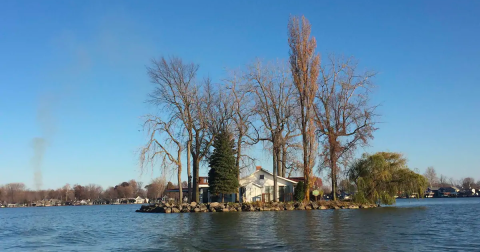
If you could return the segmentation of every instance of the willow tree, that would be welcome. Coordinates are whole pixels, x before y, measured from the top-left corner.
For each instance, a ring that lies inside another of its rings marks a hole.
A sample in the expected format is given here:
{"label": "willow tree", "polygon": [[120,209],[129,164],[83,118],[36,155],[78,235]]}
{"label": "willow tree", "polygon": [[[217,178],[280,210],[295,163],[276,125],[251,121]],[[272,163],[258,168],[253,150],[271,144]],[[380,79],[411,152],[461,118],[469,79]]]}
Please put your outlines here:
{"label": "willow tree", "polygon": [[181,58],[173,56],[169,58],[162,57],[157,60],[152,60],[151,65],[147,70],[151,81],[154,85],[154,90],[149,95],[149,102],[160,107],[164,117],[174,118],[180,122],[174,130],[178,132],[185,130],[187,135],[181,137],[181,141],[186,142],[187,168],[189,198],[190,200],[192,192],[191,187],[192,176],[191,173],[191,157],[192,143],[194,140],[194,131],[199,128],[195,125],[196,119],[194,116],[194,111],[200,109],[196,107],[200,104],[197,99],[198,84],[196,81],[196,77],[199,66],[193,63],[185,63]]}
{"label": "willow tree", "polygon": [[361,203],[367,203],[392,204],[395,202],[395,196],[399,193],[403,193],[411,195],[416,194],[421,198],[428,186],[428,182],[425,177],[409,169],[406,164],[406,160],[400,153],[380,152],[372,155],[365,154],[351,165],[348,172],[350,180],[354,182],[357,188],[357,192],[354,196],[355,201]]}
{"label": "willow tree", "polygon": [[369,96],[372,86],[371,80],[376,74],[372,72],[362,72],[358,71],[356,62],[350,58],[337,58],[334,56],[330,56],[327,63],[322,63],[320,70],[319,87],[316,94],[315,115],[315,120],[318,139],[323,151],[322,152],[323,161],[319,167],[327,167],[330,171],[333,199],[336,200],[337,184],[337,177],[340,169],[339,164],[346,164],[357,146],[363,146],[367,145],[369,140],[373,138],[373,133],[376,129],[375,127],[374,114],[376,106],[371,106]]}
{"label": "willow tree", "polygon": [[179,188],[179,203],[182,204],[183,195],[181,183],[182,161],[181,157],[184,147],[182,140],[183,136],[177,132],[179,125],[175,123],[179,121],[174,118],[164,121],[159,117],[149,115],[146,119],[144,125],[144,131],[146,131],[149,137],[147,143],[141,148],[140,157],[140,163],[142,170],[147,164],[155,165],[156,161],[160,160],[162,166],[166,169],[172,167],[177,171],[177,176]]}
{"label": "willow tree", "polygon": [[300,20],[296,17],[291,17],[288,26],[288,41],[290,49],[289,57],[291,73],[293,78],[293,82],[297,90],[297,96],[300,112],[299,122],[302,136],[303,156],[303,169],[306,189],[305,200],[309,200],[310,177],[312,176],[312,171],[315,159],[315,144],[313,116],[315,95],[318,87],[317,82],[319,73],[320,59],[319,55],[315,53],[316,45],[316,41],[314,37],[310,37],[311,29],[311,25],[303,15]]}

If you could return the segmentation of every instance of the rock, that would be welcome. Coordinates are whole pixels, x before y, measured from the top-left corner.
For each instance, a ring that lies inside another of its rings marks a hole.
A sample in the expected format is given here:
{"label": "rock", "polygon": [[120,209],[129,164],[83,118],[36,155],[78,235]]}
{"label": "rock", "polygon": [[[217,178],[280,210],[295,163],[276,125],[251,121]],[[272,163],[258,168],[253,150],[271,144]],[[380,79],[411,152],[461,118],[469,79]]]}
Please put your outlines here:
{"label": "rock", "polygon": [[206,205],[202,204],[200,204],[199,207],[201,211],[207,211],[208,210]]}
{"label": "rock", "polygon": [[221,204],[217,202],[212,202],[209,204],[209,208],[213,208],[212,207],[214,208],[218,206],[219,205]]}
{"label": "rock", "polygon": [[329,209],[327,207],[322,205],[323,206],[321,206],[317,209],[324,210]]}
{"label": "rock", "polygon": [[182,211],[177,207],[172,207],[171,210],[172,213],[179,213]]}
{"label": "rock", "polygon": [[197,203],[195,202],[191,202],[190,205],[193,209],[194,208],[197,206]]}
{"label": "rock", "polygon": [[303,203],[302,202],[298,202],[294,204],[295,208],[295,210],[305,210],[305,207]]}
{"label": "rock", "polygon": [[215,208],[211,207],[213,208],[209,208],[209,211],[212,212],[216,212]]}
{"label": "rock", "polygon": [[165,213],[171,213],[172,212],[171,208],[167,208],[169,207],[165,208]]}
{"label": "rock", "polygon": [[348,207],[350,208],[348,209],[358,209],[359,207],[360,206],[352,205]]}
{"label": "rock", "polygon": [[[225,206],[222,204],[220,204],[215,207],[213,207],[217,212],[219,212],[223,211],[224,208],[225,210]],[[212,208],[212,207],[211,205],[210,208]]]}
{"label": "rock", "polygon": [[318,205],[316,202],[311,202],[310,205],[312,209],[318,209],[319,206]]}
{"label": "rock", "polygon": [[271,208],[269,207],[263,207],[263,211],[271,211]]}
{"label": "rock", "polygon": [[286,203],[284,206],[285,211],[286,210],[290,210],[290,211],[295,209],[294,205],[290,203]]}
{"label": "rock", "polygon": [[337,206],[334,206],[333,209],[338,210],[341,208]]}
{"label": "rock", "polygon": [[305,210],[312,210],[312,209],[311,205],[306,205],[305,208]]}

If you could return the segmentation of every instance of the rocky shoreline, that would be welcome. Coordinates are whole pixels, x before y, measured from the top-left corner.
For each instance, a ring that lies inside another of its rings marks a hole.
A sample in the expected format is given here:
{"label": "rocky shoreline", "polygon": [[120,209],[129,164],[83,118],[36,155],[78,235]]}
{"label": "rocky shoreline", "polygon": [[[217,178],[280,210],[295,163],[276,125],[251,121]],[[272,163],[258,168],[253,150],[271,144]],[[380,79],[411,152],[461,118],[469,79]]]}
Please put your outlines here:
{"label": "rocky shoreline", "polygon": [[178,205],[172,202],[163,204],[164,203],[146,205],[142,205],[140,209],[135,212],[150,213],[181,213],[214,212],[237,212],[268,211],[278,211],[301,210],[312,210],[343,209],[362,209],[379,207],[379,205],[373,204],[359,204],[347,201],[319,201],[317,202],[311,202],[307,203],[299,202],[275,202],[263,203],[259,202],[245,203],[223,203],[213,202],[205,204],[202,203],[198,204],[195,202]]}

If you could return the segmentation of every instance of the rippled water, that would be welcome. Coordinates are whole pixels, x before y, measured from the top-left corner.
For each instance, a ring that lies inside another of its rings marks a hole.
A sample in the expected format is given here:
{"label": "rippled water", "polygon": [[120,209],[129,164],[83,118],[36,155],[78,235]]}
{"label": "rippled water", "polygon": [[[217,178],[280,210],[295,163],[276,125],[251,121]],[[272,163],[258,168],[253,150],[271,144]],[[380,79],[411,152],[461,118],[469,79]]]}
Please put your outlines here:
{"label": "rippled water", "polygon": [[172,214],[157,214],[135,213],[140,205],[129,205],[0,209],[0,251],[227,251],[261,250],[266,251],[457,251],[480,251],[480,220],[479,216],[480,198],[464,198],[462,199],[443,199],[399,200],[395,207],[386,207],[375,209],[306,211],[222,213]]}

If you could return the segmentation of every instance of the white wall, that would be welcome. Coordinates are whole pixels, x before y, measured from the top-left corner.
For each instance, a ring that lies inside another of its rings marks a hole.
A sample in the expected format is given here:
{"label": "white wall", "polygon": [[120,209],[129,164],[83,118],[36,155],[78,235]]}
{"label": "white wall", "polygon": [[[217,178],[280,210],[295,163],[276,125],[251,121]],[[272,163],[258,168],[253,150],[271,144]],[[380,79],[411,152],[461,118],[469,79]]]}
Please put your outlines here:
{"label": "white wall", "polygon": [[[262,197],[262,193],[266,193],[268,187],[273,187],[274,183],[273,176],[267,173],[262,170],[258,170],[251,175],[247,177],[240,180],[240,185],[246,188],[245,197],[247,202],[257,201],[261,201]],[[288,191],[293,193],[293,188],[295,184],[289,181],[277,177],[277,198],[279,200],[280,194],[278,189],[283,186],[288,186]],[[265,182],[263,187],[259,187],[260,183],[260,175],[264,175]],[[271,192],[272,196],[273,198],[273,192]]]}

